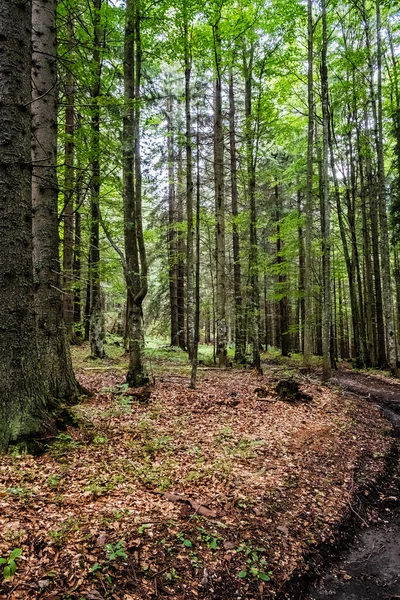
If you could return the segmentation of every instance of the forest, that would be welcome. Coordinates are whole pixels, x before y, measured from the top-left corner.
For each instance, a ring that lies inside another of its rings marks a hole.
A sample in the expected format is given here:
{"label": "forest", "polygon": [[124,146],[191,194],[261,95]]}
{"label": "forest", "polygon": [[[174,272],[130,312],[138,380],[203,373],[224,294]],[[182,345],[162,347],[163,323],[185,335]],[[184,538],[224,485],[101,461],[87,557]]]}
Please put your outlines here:
{"label": "forest", "polygon": [[344,591],[329,588],[330,561],[345,529],[350,537],[371,526],[372,546],[363,540],[367,569],[376,569],[378,536],[388,543],[400,533],[400,460],[400,10],[395,0],[0,0],[0,599],[135,600],[168,596],[178,599],[323,599],[324,582],[309,588],[325,573],[329,598],[400,598],[399,558],[385,554],[381,573],[368,590],[350,587],[365,579],[365,572],[333,571]]}

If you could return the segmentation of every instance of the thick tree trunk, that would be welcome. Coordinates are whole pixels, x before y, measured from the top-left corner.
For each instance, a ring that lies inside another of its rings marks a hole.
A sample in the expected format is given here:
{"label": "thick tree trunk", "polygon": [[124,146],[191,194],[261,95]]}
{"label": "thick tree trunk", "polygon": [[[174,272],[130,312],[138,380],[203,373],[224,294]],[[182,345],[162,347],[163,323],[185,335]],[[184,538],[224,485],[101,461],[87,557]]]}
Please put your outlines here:
{"label": "thick tree trunk", "polygon": [[102,64],[100,53],[100,48],[102,37],[100,15],[102,0],[93,0],[94,36],[93,67],[93,74],[94,80],[92,90],[92,112],[91,127],[92,131],[91,192],[91,203],[90,253],[90,277],[91,281],[90,318],[90,326],[89,335],[92,358],[105,358],[104,346],[105,334],[104,317],[101,302],[100,251],[100,212],[99,208],[100,200],[100,109],[99,102]]}
{"label": "thick tree trunk", "polygon": [[69,346],[67,340],[60,289],[59,264],[58,206],[57,163],[57,145],[56,36],[56,0],[33,0],[32,5],[32,161],[33,247],[34,272],[35,280],[35,306],[37,315],[39,350],[43,370],[48,381],[50,395],[71,402],[77,401],[78,387],[73,371]]}
{"label": "thick tree trunk", "polygon": [[24,443],[28,446],[43,434],[49,435],[54,429],[47,406],[46,367],[42,373],[38,352],[33,289],[32,239],[31,154],[31,25],[32,21],[31,2],[9,1],[0,3],[0,76],[2,109],[0,113],[0,306],[1,322],[0,349],[0,451],[5,451],[10,445]]}
{"label": "thick tree trunk", "polygon": [[218,22],[213,27],[214,52],[215,58],[214,113],[214,173],[215,195],[216,237],[216,299],[217,357],[219,367],[225,368],[228,364],[227,353],[226,295],[225,252],[225,215],[223,157],[224,145],[222,115],[222,85],[221,62],[221,40]]}
{"label": "thick tree trunk", "polygon": [[127,376],[127,382],[132,387],[138,387],[148,383],[149,379],[143,362],[144,336],[142,304],[147,294],[147,262],[142,229],[142,211],[141,207],[142,197],[141,163],[140,146],[140,105],[141,59],[140,16],[135,9],[134,0],[128,0],[126,6],[125,40],[124,47],[124,86],[125,108],[123,127],[124,232],[126,261],[124,265],[124,269],[128,293],[127,306],[127,321],[129,364]]}

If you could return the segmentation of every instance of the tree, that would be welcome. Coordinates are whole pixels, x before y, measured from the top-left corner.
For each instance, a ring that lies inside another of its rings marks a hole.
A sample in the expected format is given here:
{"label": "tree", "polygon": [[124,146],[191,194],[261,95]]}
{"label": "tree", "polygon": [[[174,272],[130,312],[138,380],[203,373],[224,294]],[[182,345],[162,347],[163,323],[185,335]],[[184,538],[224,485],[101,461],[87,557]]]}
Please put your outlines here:
{"label": "tree", "polygon": [[0,311],[2,320],[0,342],[0,374],[2,383],[0,391],[0,451],[4,451],[11,445],[23,442],[29,445],[46,432],[51,434],[55,431],[48,408],[46,382],[46,370],[42,371],[38,351],[38,341],[35,316],[32,247],[31,129],[31,38],[32,22],[31,3],[17,0],[0,1],[0,76],[2,109],[0,113],[0,221],[1,225],[0,246]]}
{"label": "tree", "polygon": [[139,126],[140,108],[141,52],[140,25],[140,14],[138,5],[132,0],[127,0],[126,12],[124,52],[124,81],[125,113],[123,127],[124,144],[123,148],[124,186],[124,231],[126,262],[124,267],[128,293],[127,304],[127,318],[129,365],[127,377],[127,381],[131,387],[137,387],[149,382],[147,374],[145,373],[142,354],[144,341],[142,304],[147,292],[147,262],[143,236],[141,208],[141,172],[140,149],[140,130]]}
{"label": "tree", "polygon": [[100,156],[100,103],[102,63],[100,51],[102,40],[101,13],[102,0],[93,0],[93,81],[91,91],[92,108],[91,125],[91,189],[90,193],[91,219],[90,244],[89,251],[90,257],[89,261],[90,265],[89,273],[90,281],[90,336],[91,353],[94,358],[105,358],[104,341],[105,337],[104,320],[101,297],[100,270],[100,192],[101,185]]}
{"label": "tree", "polygon": [[57,58],[55,18],[56,0],[33,0],[32,7],[32,161],[33,249],[35,285],[35,302],[38,330],[38,343],[42,369],[48,381],[49,392],[53,397],[73,402],[78,398],[78,386],[73,372],[69,346],[66,334],[60,290],[60,274],[58,222],[57,147],[57,74],[56,70]]}

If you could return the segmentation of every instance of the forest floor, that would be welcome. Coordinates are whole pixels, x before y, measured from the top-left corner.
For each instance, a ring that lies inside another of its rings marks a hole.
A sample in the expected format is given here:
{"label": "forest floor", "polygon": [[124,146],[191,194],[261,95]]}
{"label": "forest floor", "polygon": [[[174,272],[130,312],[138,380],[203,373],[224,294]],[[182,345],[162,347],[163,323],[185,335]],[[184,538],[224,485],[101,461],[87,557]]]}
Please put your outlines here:
{"label": "forest floor", "polygon": [[[330,566],[317,583],[313,584],[307,597],[311,600],[323,600],[327,598],[334,600],[393,600],[400,597],[400,465],[398,460],[389,479],[369,512],[369,527],[361,529],[347,549],[341,552],[334,563]],[[396,434],[400,437],[400,384],[383,376],[356,373],[346,369],[336,372],[333,381],[352,393],[379,404],[387,417],[392,423]]]}
{"label": "forest floor", "polygon": [[[151,367],[155,380],[150,396],[139,396],[125,384],[126,358],[116,345],[105,361],[90,361],[87,347],[74,348],[74,359],[79,380],[92,394],[73,410],[81,427],[70,427],[50,445],[47,453],[39,457],[12,455],[0,457],[0,557],[7,558],[15,547],[22,549],[14,579],[0,583],[0,598],[9,600],[45,598],[49,600],[139,600],[158,598],[236,600],[286,597],[296,599],[289,584],[309,570],[319,548],[335,542],[342,523],[351,516],[358,521],[373,521],[374,514],[360,513],[362,501],[379,486],[393,456],[392,428],[377,406],[343,390],[320,385],[316,379],[299,375],[293,364],[267,364],[264,377],[245,370],[219,371],[204,365],[200,367],[197,391],[189,390],[187,359],[178,352],[165,348],[151,354]],[[275,391],[277,380],[294,374],[310,401],[290,403],[280,400]]]}

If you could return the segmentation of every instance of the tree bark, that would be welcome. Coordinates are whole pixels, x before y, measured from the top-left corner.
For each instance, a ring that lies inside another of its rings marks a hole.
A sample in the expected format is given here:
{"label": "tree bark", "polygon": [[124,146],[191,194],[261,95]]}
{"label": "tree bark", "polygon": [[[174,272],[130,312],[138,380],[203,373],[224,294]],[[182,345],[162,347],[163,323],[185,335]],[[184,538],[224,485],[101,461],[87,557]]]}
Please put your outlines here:
{"label": "tree bark", "polygon": [[376,0],[376,20],[377,42],[377,109],[376,120],[377,124],[376,129],[376,141],[378,172],[378,193],[381,252],[383,303],[385,318],[389,368],[394,375],[398,375],[397,363],[396,340],[396,332],[393,320],[393,301],[391,281],[390,253],[388,227],[386,201],[386,183],[384,161],[383,132],[383,112],[382,89],[382,49],[381,34],[380,11],[380,0]]}
{"label": "tree bark", "polygon": [[170,334],[171,346],[175,347],[179,347],[178,299],[177,266],[178,262],[177,251],[177,240],[176,223],[177,215],[175,185],[174,150],[174,133],[172,120],[173,116],[173,108],[172,99],[168,97],[167,104],[167,119],[168,123],[167,140],[168,166],[168,248],[169,270],[169,288],[170,310]]}
{"label": "tree bark", "polygon": [[312,348],[312,227],[313,217],[312,213],[313,197],[313,158],[314,136],[314,96],[313,73],[313,29],[312,0],[308,0],[308,111],[307,159],[307,177],[305,201],[305,249],[304,292],[305,319],[303,326],[304,349],[303,358],[303,364],[308,370],[311,366]]}
{"label": "tree bark", "polygon": [[328,43],[327,33],[326,0],[322,0],[321,4],[322,8],[322,46],[321,69],[321,92],[323,129],[322,152],[322,212],[321,210],[322,224],[323,254],[323,311],[322,334],[323,366],[323,371],[322,378],[323,382],[327,382],[331,376],[331,315],[332,309],[331,292],[330,221],[329,184],[328,159],[329,114],[328,95],[327,47]]}
{"label": "tree bark", "polygon": [[222,114],[222,85],[221,62],[221,40],[219,28],[220,15],[213,27],[215,82],[214,87],[214,174],[215,196],[216,236],[216,312],[217,346],[216,354],[219,367],[226,368],[228,363],[227,352],[226,296],[225,251],[225,217],[223,152],[224,148]]}
{"label": "tree bark", "polygon": [[244,46],[243,59],[245,82],[245,123],[244,130],[246,151],[247,181],[247,185],[249,202],[250,224],[249,272],[250,276],[250,311],[251,325],[250,329],[252,352],[252,359],[254,367],[261,374],[260,341],[260,312],[258,260],[257,218],[256,195],[256,162],[255,137],[256,133],[252,125],[253,114],[252,105],[252,95],[253,91],[252,87],[254,52],[254,46],[250,45],[249,51]]}
{"label": "tree bark", "polygon": [[78,385],[74,375],[63,315],[63,309],[60,288],[60,272],[58,221],[57,146],[57,129],[56,16],[56,0],[33,0],[32,7],[32,161],[33,247],[33,253],[35,284],[35,305],[37,317],[39,351],[43,370],[49,386],[49,393],[54,397],[74,403],[78,397]]}
{"label": "tree bark", "polygon": [[237,221],[238,215],[238,194],[237,175],[236,138],[235,115],[236,112],[234,90],[233,69],[231,65],[229,77],[229,129],[230,151],[231,198],[231,206],[233,223],[232,228],[233,264],[234,283],[233,281],[234,293],[235,315],[235,353],[234,360],[238,363],[245,364],[246,360],[245,353],[245,344],[246,338],[243,325],[242,289],[241,276],[240,251],[240,243],[239,230]]}
{"label": "tree bark", "polygon": [[141,205],[142,197],[141,173],[140,138],[140,108],[141,56],[140,15],[134,0],[127,0],[126,11],[124,51],[124,86],[125,112],[123,122],[123,159],[124,233],[126,261],[124,265],[124,270],[128,293],[127,304],[127,321],[129,364],[127,376],[127,382],[132,387],[138,387],[147,384],[149,380],[143,360],[144,338],[142,305],[147,293],[147,261],[143,238]]}
{"label": "tree bark", "polygon": [[285,259],[283,255],[283,246],[281,236],[280,222],[282,217],[282,201],[279,192],[278,184],[275,184],[275,191],[276,215],[276,232],[277,238],[276,251],[276,259],[279,267],[278,274],[278,281],[279,287],[278,291],[279,295],[280,345],[282,356],[287,357],[289,354],[290,349],[289,326],[289,310],[287,292],[286,290],[287,280],[285,264]]}
{"label": "tree bark", "polygon": [[6,451],[9,446],[22,443],[27,447],[43,434],[47,435],[55,432],[47,405],[46,369],[42,372],[38,351],[34,306],[32,248],[31,143],[31,32],[32,23],[31,2],[9,1],[0,3],[0,100],[2,108],[0,112],[0,300],[1,325],[0,346],[0,451]]}
{"label": "tree bark", "polygon": [[102,0],[93,0],[94,37],[93,64],[93,84],[91,92],[92,102],[92,109],[91,128],[92,132],[91,189],[90,215],[91,220],[90,237],[90,276],[91,282],[90,291],[91,295],[90,304],[90,328],[89,335],[92,358],[105,358],[104,342],[105,338],[104,316],[101,304],[100,249],[100,190],[101,184],[100,179],[101,175],[100,168],[100,111],[99,98],[101,90],[101,81],[102,63],[100,53],[100,46],[102,42],[101,15]]}
{"label": "tree bark", "polygon": [[[64,182],[64,204],[62,216],[64,226],[63,245],[63,310],[68,339],[73,340],[74,305],[73,282],[73,254],[74,232],[74,148],[74,129],[75,111],[74,104],[75,100],[74,77],[73,72],[69,70],[66,76],[66,83],[65,96],[66,102],[65,115]],[[67,19],[68,45],[69,52],[72,53],[74,42],[74,24],[71,14],[68,14]]]}

